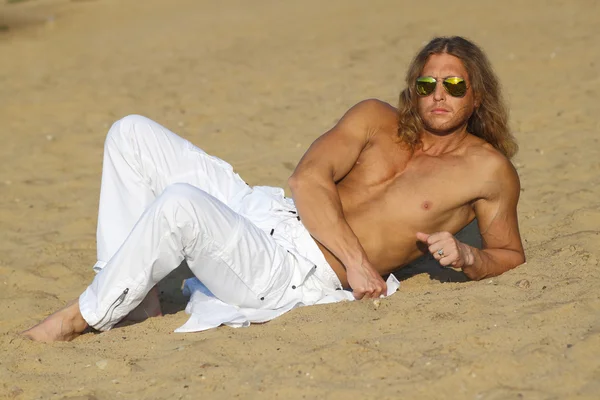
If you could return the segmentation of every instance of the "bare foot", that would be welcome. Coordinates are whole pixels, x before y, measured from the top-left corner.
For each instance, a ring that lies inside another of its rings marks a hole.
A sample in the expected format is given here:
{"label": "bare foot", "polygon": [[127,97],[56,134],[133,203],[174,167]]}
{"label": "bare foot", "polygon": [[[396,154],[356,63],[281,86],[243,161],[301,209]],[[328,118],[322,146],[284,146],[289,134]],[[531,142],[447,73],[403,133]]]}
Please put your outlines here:
{"label": "bare foot", "polygon": [[54,313],[33,327],[23,332],[22,335],[32,340],[43,342],[66,341],[72,340],[81,334],[88,326],[87,322],[83,318],[80,312],[78,298],[67,304],[65,307]]}
{"label": "bare foot", "polygon": [[159,298],[158,293],[158,289],[155,285],[148,293],[145,299],[133,310],[126,316],[122,322],[140,322],[146,319],[163,315],[161,310]]}

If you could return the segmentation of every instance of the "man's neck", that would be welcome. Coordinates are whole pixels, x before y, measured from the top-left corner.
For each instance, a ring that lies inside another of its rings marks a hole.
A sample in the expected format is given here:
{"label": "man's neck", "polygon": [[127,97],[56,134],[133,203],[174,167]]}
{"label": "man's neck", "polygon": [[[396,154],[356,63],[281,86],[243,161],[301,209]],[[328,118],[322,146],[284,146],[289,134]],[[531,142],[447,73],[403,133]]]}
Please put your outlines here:
{"label": "man's neck", "polygon": [[431,156],[437,156],[449,153],[459,148],[462,142],[467,138],[469,134],[467,131],[466,126],[453,132],[441,135],[424,130],[420,133],[421,152]]}

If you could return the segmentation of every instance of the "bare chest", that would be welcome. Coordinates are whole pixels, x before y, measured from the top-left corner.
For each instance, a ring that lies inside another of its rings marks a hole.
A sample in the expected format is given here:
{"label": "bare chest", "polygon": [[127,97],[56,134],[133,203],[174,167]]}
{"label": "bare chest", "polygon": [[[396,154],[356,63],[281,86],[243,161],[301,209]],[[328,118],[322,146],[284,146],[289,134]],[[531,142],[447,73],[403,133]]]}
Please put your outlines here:
{"label": "bare chest", "polygon": [[363,153],[352,170],[338,185],[341,200],[347,217],[384,222],[407,223],[422,228],[440,225],[447,228],[444,224],[463,223],[473,213],[469,203],[476,198],[476,187],[468,180],[471,175],[467,164],[457,156],[445,157],[413,156],[408,152],[391,146],[375,146]]}

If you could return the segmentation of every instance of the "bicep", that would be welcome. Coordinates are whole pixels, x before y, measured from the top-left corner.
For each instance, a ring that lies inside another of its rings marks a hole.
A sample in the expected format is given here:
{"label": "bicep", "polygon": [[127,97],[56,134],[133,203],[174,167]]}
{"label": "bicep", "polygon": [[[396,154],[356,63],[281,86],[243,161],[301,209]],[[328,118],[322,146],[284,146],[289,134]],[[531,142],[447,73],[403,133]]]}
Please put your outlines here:
{"label": "bicep", "polygon": [[313,142],[298,164],[292,177],[297,177],[306,174],[323,178],[330,178],[336,182],[343,178],[354,166],[362,151],[366,146],[372,133],[370,126],[370,120],[374,105],[368,100],[355,105],[347,112],[333,128]]}
{"label": "bicep", "polygon": [[487,182],[486,196],[476,202],[474,208],[483,242],[484,249],[505,249],[523,252],[522,244],[518,225],[517,206],[520,193],[520,185],[518,175],[507,159],[506,162],[492,174],[492,178]]}

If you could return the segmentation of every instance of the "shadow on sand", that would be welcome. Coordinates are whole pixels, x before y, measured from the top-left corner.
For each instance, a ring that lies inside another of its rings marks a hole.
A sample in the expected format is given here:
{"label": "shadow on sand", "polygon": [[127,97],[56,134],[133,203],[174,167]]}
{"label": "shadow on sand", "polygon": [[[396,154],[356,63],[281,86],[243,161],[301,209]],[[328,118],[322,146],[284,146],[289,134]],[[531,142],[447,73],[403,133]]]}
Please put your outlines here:
{"label": "shadow on sand", "polygon": [[173,271],[158,284],[159,295],[162,311],[164,315],[171,314],[175,314],[185,309],[189,299],[189,297],[183,295],[182,290],[183,281],[194,276],[185,261],[183,261],[180,266]]}

